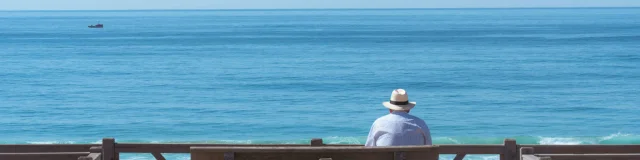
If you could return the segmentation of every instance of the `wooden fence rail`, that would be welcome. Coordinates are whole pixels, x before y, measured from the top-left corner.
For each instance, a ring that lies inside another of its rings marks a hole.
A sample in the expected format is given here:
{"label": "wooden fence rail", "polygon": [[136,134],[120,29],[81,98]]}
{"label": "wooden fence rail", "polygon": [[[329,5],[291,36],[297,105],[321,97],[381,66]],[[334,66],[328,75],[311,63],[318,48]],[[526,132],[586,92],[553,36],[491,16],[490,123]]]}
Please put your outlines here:
{"label": "wooden fence rail", "polygon": [[32,152],[30,153],[0,153],[0,160],[74,160],[78,159],[78,157],[87,155],[90,153],[88,152]]}
{"label": "wooden fence rail", "polygon": [[88,151],[91,147],[96,146],[102,146],[99,144],[13,144],[9,145],[5,144],[1,144],[3,145],[0,145],[0,153],[18,153],[41,152],[84,152]]}
{"label": "wooden fence rail", "polygon": [[640,160],[640,154],[535,154],[536,157],[548,157],[548,160]]}
{"label": "wooden fence rail", "polygon": [[439,156],[438,146],[413,146],[391,147],[377,147],[373,148],[360,146],[323,146],[317,147],[313,146],[291,147],[267,147],[263,146],[255,147],[191,147],[191,160],[317,160],[322,159],[351,160],[437,160]]}
{"label": "wooden fence rail", "polygon": [[[38,155],[60,156],[65,155],[78,156],[72,160],[78,159],[87,160],[119,160],[120,153],[148,153],[158,160],[165,160],[163,153],[190,153],[194,151],[199,152],[202,148],[212,149],[233,148],[237,149],[241,148],[254,147],[271,150],[278,147],[293,148],[319,148],[364,147],[360,145],[328,144],[323,143],[322,139],[312,139],[309,144],[187,144],[189,143],[171,144],[117,143],[114,138],[104,138],[101,144],[30,144],[0,145],[0,160],[10,160],[6,157],[14,157],[18,156],[27,157],[38,157]],[[556,157],[558,160],[571,154],[575,157],[579,154],[590,156],[597,156],[593,154],[614,154],[619,157],[636,157],[640,152],[640,145],[529,145],[517,144],[515,140],[509,139],[505,139],[504,144],[490,145],[438,145],[437,150],[437,154],[452,154],[456,155],[454,160],[461,160],[469,154],[487,154],[500,155],[500,160],[519,160],[523,158],[538,155]],[[535,150],[535,154],[521,154],[521,148],[531,148]],[[365,149],[374,149],[379,147],[367,148]]]}
{"label": "wooden fence rail", "polygon": [[[193,147],[294,147],[317,146],[339,147],[360,146],[363,145],[340,145],[324,144],[321,139],[312,139],[309,144],[159,144],[137,143],[115,143],[115,150],[116,154],[123,153],[152,153],[156,159],[161,160],[165,158],[160,153],[190,153],[190,148]],[[506,139],[504,145],[439,145],[439,154],[456,154],[456,158],[453,160],[461,160],[468,154],[492,154],[501,155],[501,160],[518,160],[518,150],[514,139]]]}
{"label": "wooden fence rail", "polygon": [[602,153],[640,153],[640,145],[518,145],[521,147],[530,147],[534,149],[535,153],[546,154],[569,154],[567,153],[576,154]]}
{"label": "wooden fence rail", "polygon": [[[522,159],[520,160],[640,160],[640,153],[633,153],[631,152],[640,152],[640,150],[632,150],[633,148],[626,148],[621,151],[616,151],[616,153],[610,153],[606,152],[607,150],[613,148],[617,147],[605,146],[599,146],[604,149],[596,152],[587,154],[582,154],[583,151],[577,151],[581,153],[550,154],[539,154],[533,147],[529,146],[520,148],[521,155]],[[617,153],[618,152],[622,152],[624,151],[630,151],[631,153]],[[572,149],[567,151],[575,151],[577,150]],[[591,147],[597,146],[596,144]],[[559,146],[555,148],[560,148]]]}
{"label": "wooden fence rail", "polygon": [[79,157],[78,160],[102,160],[102,146],[95,146],[90,148],[90,154],[88,155]]}

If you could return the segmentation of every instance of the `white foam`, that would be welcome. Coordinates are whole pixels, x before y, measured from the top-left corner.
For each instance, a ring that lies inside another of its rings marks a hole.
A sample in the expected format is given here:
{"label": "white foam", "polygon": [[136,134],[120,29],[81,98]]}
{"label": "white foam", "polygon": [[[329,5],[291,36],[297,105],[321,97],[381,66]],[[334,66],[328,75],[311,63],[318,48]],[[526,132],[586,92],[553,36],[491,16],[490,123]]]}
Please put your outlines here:
{"label": "white foam", "polygon": [[221,140],[219,141],[225,143],[238,144],[253,144],[253,141],[251,140]]}
{"label": "white foam", "polygon": [[26,142],[29,144],[73,144],[76,142],[72,141],[62,141],[64,142],[56,141],[35,141],[33,142]]}
{"label": "white foam", "polygon": [[461,144],[458,140],[448,137],[446,139],[451,141],[456,144]]}
{"label": "white foam", "polygon": [[96,140],[98,141],[91,142],[91,144],[102,144],[102,140]]}
{"label": "white foam", "polygon": [[603,137],[599,140],[602,141],[608,140],[619,137],[634,136],[630,134],[624,134],[619,132],[608,136]]}
{"label": "white foam", "polygon": [[539,143],[540,144],[547,144],[564,145],[575,145],[583,143],[579,140],[575,138],[564,138],[546,137],[541,137]]}

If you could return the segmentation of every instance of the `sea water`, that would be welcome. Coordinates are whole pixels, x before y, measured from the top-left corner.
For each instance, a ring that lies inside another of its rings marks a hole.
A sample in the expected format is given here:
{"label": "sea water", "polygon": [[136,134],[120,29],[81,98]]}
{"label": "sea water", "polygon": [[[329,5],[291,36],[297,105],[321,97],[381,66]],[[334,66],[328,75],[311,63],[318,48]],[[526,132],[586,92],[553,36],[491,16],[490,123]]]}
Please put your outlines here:
{"label": "sea water", "polygon": [[[435,144],[501,144],[504,138],[515,138],[520,144],[640,144],[640,8],[586,8],[580,9],[411,9],[349,10],[250,10],[102,11],[0,11],[0,144],[99,143],[102,137],[115,137],[118,142],[177,143],[306,144],[312,138],[322,138],[328,144],[363,144],[372,122],[388,112],[380,103],[388,100],[393,89],[404,88],[417,105],[411,113],[424,119],[430,127]],[[151,154],[124,154],[123,159],[152,159]],[[169,159],[188,159],[188,155],[167,155]],[[496,159],[497,156],[474,156],[469,159]],[[105,24],[101,30],[86,27],[98,23]]]}

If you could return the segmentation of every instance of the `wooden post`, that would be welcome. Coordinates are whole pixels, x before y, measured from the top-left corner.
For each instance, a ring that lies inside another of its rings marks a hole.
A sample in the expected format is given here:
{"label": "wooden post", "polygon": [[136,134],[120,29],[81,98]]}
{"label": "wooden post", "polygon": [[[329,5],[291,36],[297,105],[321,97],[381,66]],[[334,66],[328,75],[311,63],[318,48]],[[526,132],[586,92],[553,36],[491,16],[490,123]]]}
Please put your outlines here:
{"label": "wooden post", "polygon": [[103,138],[102,145],[102,152],[103,160],[115,160],[115,139],[113,138]]}
{"label": "wooden post", "polygon": [[318,138],[313,138],[310,143],[311,146],[322,146],[324,145],[323,140],[324,139]]}
{"label": "wooden post", "polygon": [[516,141],[513,139],[505,139],[504,142],[504,153],[500,155],[500,160],[517,160],[521,158],[517,158],[518,154],[518,151]]}
{"label": "wooden post", "polygon": [[406,158],[405,152],[394,152],[394,160],[405,160]]}
{"label": "wooden post", "polygon": [[225,152],[223,156],[224,157],[223,160],[235,160],[235,153],[233,152]]}

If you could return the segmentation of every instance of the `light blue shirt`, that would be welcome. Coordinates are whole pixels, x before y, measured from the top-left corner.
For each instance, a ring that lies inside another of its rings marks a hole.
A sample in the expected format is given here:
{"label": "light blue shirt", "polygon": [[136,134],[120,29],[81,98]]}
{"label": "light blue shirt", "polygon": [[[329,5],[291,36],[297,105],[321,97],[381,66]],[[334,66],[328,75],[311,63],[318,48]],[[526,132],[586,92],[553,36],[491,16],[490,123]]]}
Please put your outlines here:
{"label": "light blue shirt", "polygon": [[365,146],[395,146],[418,145],[432,145],[432,142],[429,128],[423,120],[405,112],[395,111],[387,115],[381,117],[376,120],[371,127]]}

